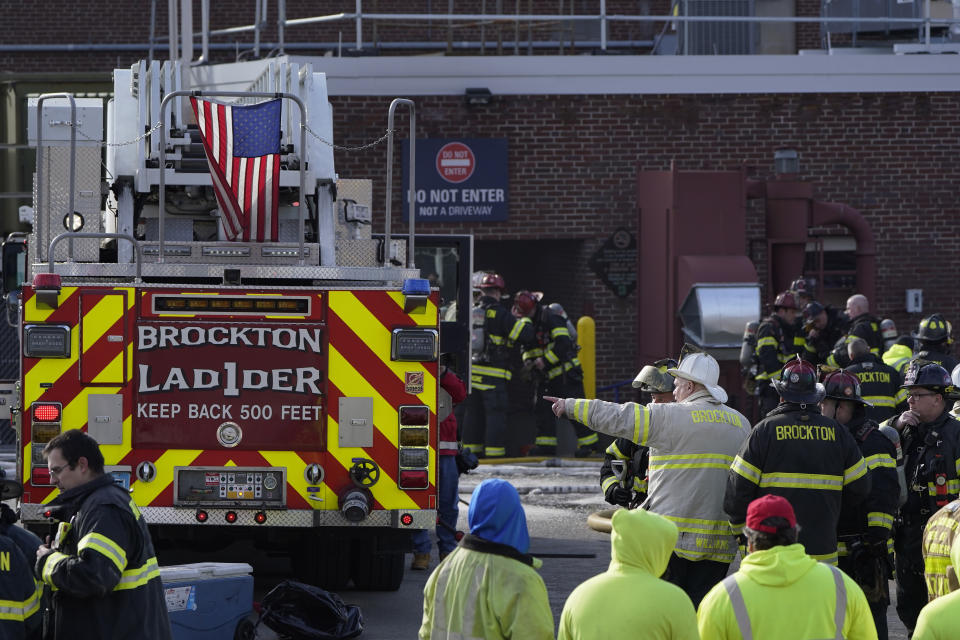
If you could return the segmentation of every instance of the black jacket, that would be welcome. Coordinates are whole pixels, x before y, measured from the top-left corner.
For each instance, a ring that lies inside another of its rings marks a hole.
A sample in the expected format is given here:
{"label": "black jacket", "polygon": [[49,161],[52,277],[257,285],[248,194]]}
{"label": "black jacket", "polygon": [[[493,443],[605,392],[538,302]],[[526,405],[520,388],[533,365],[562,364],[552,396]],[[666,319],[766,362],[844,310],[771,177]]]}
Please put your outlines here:
{"label": "black jacket", "polygon": [[[617,438],[606,448],[600,472],[601,488],[608,502],[626,507],[632,502],[637,504],[642,502],[646,499],[648,487],[649,448],[637,444],[626,438]],[[623,461],[628,467],[629,488],[632,493],[632,500],[625,503],[612,501],[610,487],[621,482],[613,468],[613,460]]]}
{"label": "black jacket", "polygon": [[915,359],[933,362],[945,368],[950,374],[960,361],[955,357],[949,353],[936,349],[927,347],[921,350],[915,355]]}
{"label": "black jacket", "polygon": [[41,637],[42,615],[40,604],[41,591],[31,575],[32,558],[27,558],[15,540],[6,535],[6,526],[16,529],[13,525],[4,525],[0,526],[0,593],[4,614],[0,618],[0,637],[4,640],[37,640]]}
{"label": "black jacket", "polygon": [[807,332],[806,337],[807,351],[811,354],[808,359],[817,363],[826,363],[836,343],[845,333],[847,326],[847,319],[836,309],[828,305],[824,308],[827,313],[827,325],[821,330],[813,328]]}
{"label": "black jacket", "polygon": [[847,536],[865,537],[872,542],[882,542],[890,537],[898,505],[899,488],[896,469],[896,449],[894,444],[878,430],[877,424],[861,415],[846,425],[856,441],[867,465],[871,483],[870,493],[863,502],[855,506],[845,506],[841,512],[838,532],[841,538],[840,554],[844,555],[843,538]]}
{"label": "black jacket", "polygon": [[540,306],[535,317],[533,340],[526,342],[522,340],[523,348],[522,357],[525,363],[542,356],[546,363],[543,373],[546,380],[553,380],[564,375],[570,375],[577,379],[582,379],[582,370],[577,356],[578,346],[571,337],[565,318],[552,312],[544,306]]}
{"label": "black jacket", "polygon": [[485,335],[483,351],[475,356],[475,364],[470,373],[475,389],[486,390],[496,386],[505,386],[512,377],[511,367],[514,359],[514,345],[531,341],[534,336],[533,326],[530,320],[525,318],[517,318],[498,300],[489,296],[483,296],[479,304],[485,313],[484,330]]}
{"label": "black jacket", "polygon": [[945,410],[935,421],[905,428],[901,435],[902,448],[905,458],[905,472],[908,491],[907,500],[900,511],[905,527],[922,527],[931,515],[947,503],[958,498],[960,487],[957,470],[960,465],[960,422]]}
{"label": "black jacket", "polygon": [[769,381],[777,378],[784,363],[794,358],[797,353],[804,355],[805,351],[805,339],[799,347],[795,344],[794,326],[786,324],[777,314],[772,314],[761,322],[757,331],[757,342],[755,353],[759,365],[756,377],[757,381]]}
{"label": "black jacket", "polygon": [[125,640],[131,638],[151,640],[170,640],[171,632],[159,571],[147,525],[130,496],[114,484],[111,474],[105,474],[85,484],[65,492],[50,502],[54,517],[60,521],[59,548],[36,561],[36,576],[52,589],[53,605],[53,637],[77,640]]}
{"label": "black jacket", "polygon": [[899,388],[902,382],[900,374],[892,367],[883,363],[880,358],[872,354],[868,354],[854,360],[850,365],[846,367],[846,371],[856,375],[861,384],[861,396],[874,406],[866,408],[866,417],[879,423],[896,414],[907,409],[906,400],[907,394],[906,390]]}
{"label": "black jacket", "polygon": [[788,500],[793,507],[800,527],[799,542],[805,546],[807,553],[819,560],[836,563],[837,554],[837,528],[842,503],[851,506],[860,504],[870,492],[870,480],[865,462],[854,439],[846,428],[830,418],[824,417],[815,406],[782,402],[756,425],[734,460],[729,473],[724,502],[724,508],[737,534],[745,523],[748,504],[753,500],[768,494],[780,495]]}

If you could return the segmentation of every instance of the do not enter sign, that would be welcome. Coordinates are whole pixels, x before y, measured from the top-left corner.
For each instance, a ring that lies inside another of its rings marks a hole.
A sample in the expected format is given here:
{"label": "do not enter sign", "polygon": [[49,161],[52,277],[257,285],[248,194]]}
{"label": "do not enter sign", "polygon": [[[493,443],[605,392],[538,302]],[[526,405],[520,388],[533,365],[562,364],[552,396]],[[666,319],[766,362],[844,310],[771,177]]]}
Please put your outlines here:
{"label": "do not enter sign", "polygon": [[452,142],[443,146],[438,152],[436,158],[436,168],[439,175],[445,180],[452,183],[460,183],[470,178],[476,168],[476,158],[470,147],[460,142]]}

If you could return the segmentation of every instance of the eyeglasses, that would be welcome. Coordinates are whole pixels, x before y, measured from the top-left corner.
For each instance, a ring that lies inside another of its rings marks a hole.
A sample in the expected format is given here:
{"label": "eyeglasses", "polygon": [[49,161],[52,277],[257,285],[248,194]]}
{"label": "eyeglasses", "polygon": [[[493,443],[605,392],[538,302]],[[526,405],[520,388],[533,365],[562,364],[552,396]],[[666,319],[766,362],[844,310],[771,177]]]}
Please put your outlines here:
{"label": "eyeglasses", "polygon": [[934,393],[913,393],[915,394],[910,394],[908,395],[908,399],[912,398],[914,399],[923,397],[939,395],[940,394]]}
{"label": "eyeglasses", "polygon": [[57,476],[66,468],[70,468],[70,465],[66,464],[65,465],[61,465],[53,467],[49,467],[48,470],[51,476]]}

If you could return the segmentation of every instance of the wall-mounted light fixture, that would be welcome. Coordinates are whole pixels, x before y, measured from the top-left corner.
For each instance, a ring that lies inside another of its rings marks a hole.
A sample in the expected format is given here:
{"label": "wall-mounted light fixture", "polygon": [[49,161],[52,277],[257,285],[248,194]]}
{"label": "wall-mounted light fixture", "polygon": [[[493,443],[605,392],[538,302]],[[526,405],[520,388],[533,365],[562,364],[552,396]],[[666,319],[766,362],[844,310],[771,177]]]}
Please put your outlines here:
{"label": "wall-mounted light fixture", "polygon": [[466,88],[465,92],[466,104],[469,106],[476,106],[487,105],[491,103],[493,98],[491,91],[487,88]]}

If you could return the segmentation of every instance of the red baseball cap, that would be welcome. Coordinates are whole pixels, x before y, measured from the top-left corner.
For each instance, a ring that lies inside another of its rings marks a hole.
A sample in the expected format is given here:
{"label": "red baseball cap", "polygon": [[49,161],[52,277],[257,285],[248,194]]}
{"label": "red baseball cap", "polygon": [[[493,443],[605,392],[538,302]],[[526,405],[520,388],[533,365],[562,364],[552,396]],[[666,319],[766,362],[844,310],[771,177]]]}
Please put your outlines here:
{"label": "red baseball cap", "polygon": [[756,531],[772,534],[776,534],[780,529],[776,527],[763,524],[766,519],[773,517],[780,517],[786,519],[790,528],[796,528],[796,516],[790,503],[783,497],[770,494],[754,500],[749,504],[747,512],[746,527]]}

